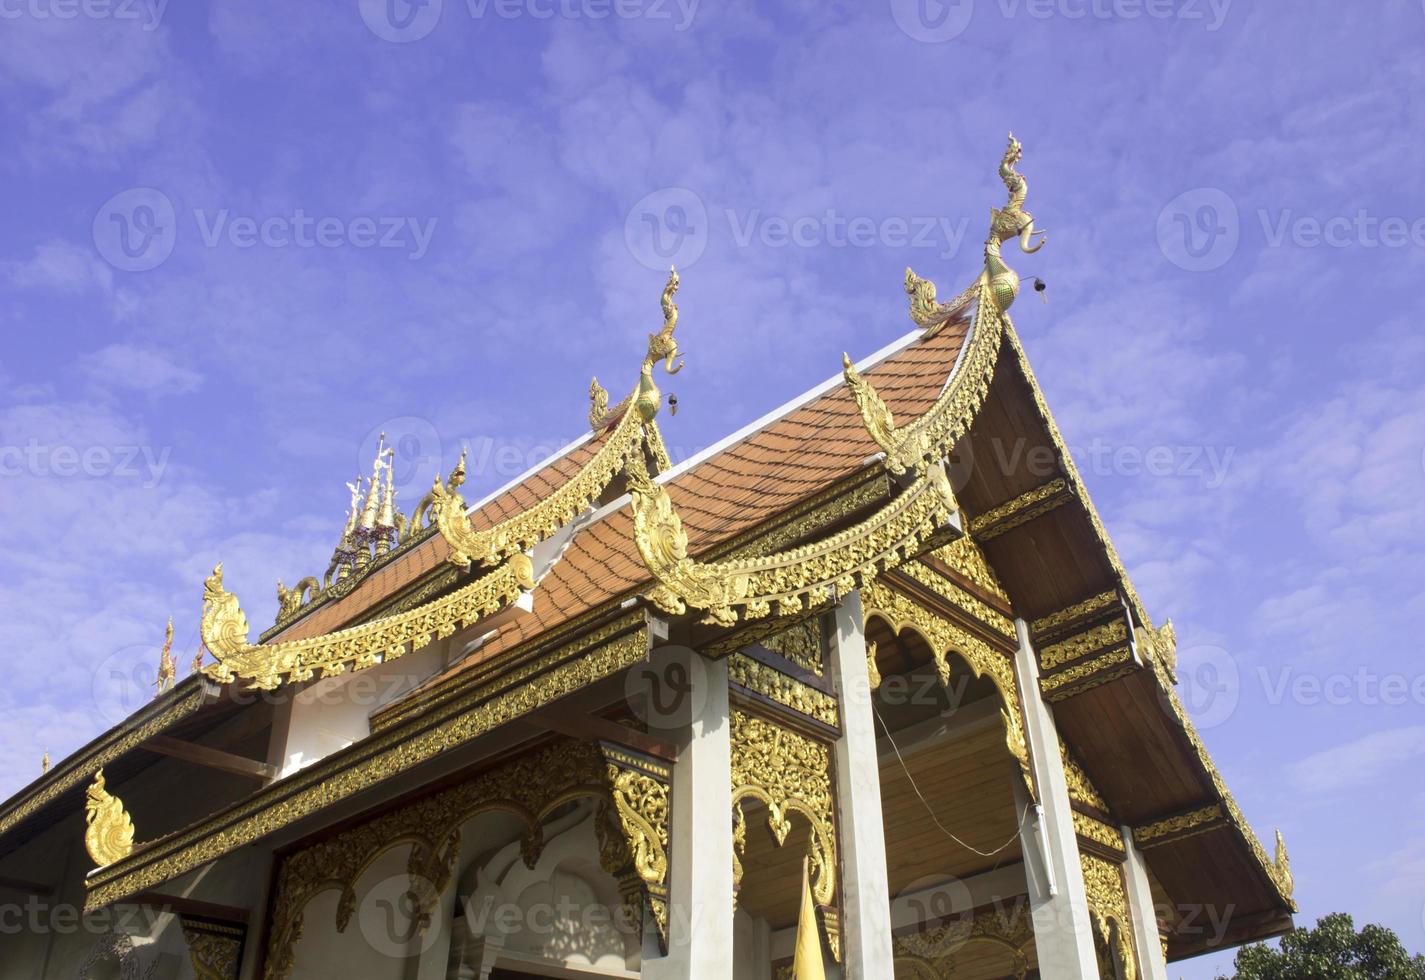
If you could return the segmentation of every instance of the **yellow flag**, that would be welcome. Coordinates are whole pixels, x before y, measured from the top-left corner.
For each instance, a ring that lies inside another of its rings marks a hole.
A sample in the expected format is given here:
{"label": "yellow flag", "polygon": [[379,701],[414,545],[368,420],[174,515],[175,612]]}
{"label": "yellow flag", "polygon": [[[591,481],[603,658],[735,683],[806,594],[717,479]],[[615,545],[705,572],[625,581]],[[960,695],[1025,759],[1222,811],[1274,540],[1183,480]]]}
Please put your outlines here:
{"label": "yellow flag", "polygon": [[793,971],[793,980],[825,980],[826,976],[814,906],[811,892],[808,861],[804,858],[803,871],[803,886]]}

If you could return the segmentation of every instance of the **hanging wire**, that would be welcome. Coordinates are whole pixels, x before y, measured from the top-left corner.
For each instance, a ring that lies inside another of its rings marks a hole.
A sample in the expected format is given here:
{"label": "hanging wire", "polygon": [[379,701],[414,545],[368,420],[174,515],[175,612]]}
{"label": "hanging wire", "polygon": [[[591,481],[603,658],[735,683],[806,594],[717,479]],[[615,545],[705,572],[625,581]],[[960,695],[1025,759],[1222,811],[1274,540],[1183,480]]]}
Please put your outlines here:
{"label": "hanging wire", "polygon": [[913,777],[889,728],[880,713],[878,707],[872,702],[872,709],[893,749],[902,769],[916,794],[937,828],[955,843],[979,856],[987,858],[995,857],[1009,847],[1019,838],[1025,827],[1032,804],[1026,804],[1020,818],[1015,832],[1003,845],[989,852],[982,851],[965,842],[945,827],[940,821]]}

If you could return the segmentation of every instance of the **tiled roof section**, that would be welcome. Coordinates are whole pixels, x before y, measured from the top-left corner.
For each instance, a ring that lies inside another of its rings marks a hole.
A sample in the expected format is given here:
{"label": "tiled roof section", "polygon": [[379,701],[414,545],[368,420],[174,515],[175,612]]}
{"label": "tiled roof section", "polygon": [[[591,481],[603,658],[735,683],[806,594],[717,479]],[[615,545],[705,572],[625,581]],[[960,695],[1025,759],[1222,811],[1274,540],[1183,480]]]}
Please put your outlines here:
{"label": "tiled roof section", "polygon": [[[838,385],[675,477],[667,486],[696,553],[770,519],[855,472],[878,448],[866,433],[853,398],[844,385]],[[627,505],[576,534],[567,552],[534,591],[534,612],[513,621],[475,654],[425,684],[424,688],[488,660],[646,583],[649,578],[633,543],[631,511]],[[873,382],[899,420],[909,420],[924,412],[941,392],[954,364],[968,327],[952,323],[933,336],[902,350],[863,374]]]}
{"label": "tiled roof section", "polygon": [[527,510],[546,498],[580,471],[605,443],[612,427],[605,427],[602,431],[562,456],[555,459],[524,480],[499,494],[470,515],[472,523],[477,528],[487,527],[509,519]]}

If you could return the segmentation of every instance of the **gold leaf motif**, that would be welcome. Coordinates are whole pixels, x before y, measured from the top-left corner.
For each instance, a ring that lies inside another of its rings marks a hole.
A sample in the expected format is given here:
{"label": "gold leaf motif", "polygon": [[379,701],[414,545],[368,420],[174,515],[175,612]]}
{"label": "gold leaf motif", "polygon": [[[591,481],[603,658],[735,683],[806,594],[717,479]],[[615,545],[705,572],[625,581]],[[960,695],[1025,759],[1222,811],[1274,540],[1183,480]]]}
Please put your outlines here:
{"label": "gold leaf motif", "polygon": [[794,614],[808,605],[845,594],[882,569],[920,552],[944,531],[957,506],[943,467],[933,465],[916,483],[864,521],[817,542],[774,554],[701,562],[688,556],[688,536],[665,488],[651,479],[639,452],[631,453],[627,470],[633,507],[635,541],[645,565],[657,582],[649,597],[663,611],[679,616],[690,606],[707,612],[703,622],[729,627],[738,623],[738,609],[748,620],[773,615],[774,603],[780,615]]}
{"label": "gold leaf motif", "polygon": [[734,683],[834,728],[838,721],[837,703],[835,698],[741,653],[736,653],[728,660],[729,679]]}
{"label": "gold leaf motif", "polygon": [[731,714],[733,818],[741,823],[741,803],[749,797],[761,801],[768,809],[768,827],[780,847],[784,844],[791,829],[790,814],[799,813],[810,825],[812,836],[813,899],[821,906],[832,906],[836,892],[836,854],[834,808],[831,784],[830,753],[826,745],[760,717],[733,708]]}
{"label": "gold leaf motif", "polygon": [[135,828],[121,801],[106,790],[104,772],[100,769],[86,793],[86,830],[84,840],[87,852],[96,865],[104,867],[128,856],[133,851]]}
{"label": "gold leaf motif", "polygon": [[236,597],[224,589],[221,563],[205,582],[202,634],[204,644],[219,662],[206,668],[207,676],[220,683],[229,683],[240,677],[262,690],[275,689],[285,681],[296,682],[361,669],[396,658],[471,625],[509,605],[534,585],[531,562],[525,554],[514,554],[502,565],[458,590],[416,609],[320,636],[261,645],[247,642],[248,623]]}
{"label": "gold leaf motif", "polygon": [[849,357],[843,354],[843,375],[856,403],[864,425],[871,438],[885,453],[884,465],[893,474],[918,473],[948,456],[956,443],[967,431],[988,393],[1004,330],[999,311],[987,300],[986,287],[981,287],[978,307],[956,372],[944,390],[925,413],[903,426],[897,426],[891,412],[872,384],[861,377]]}
{"label": "gold leaf motif", "polygon": [[1138,967],[1132,935],[1132,922],[1121,867],[1095,854],[1088,854],[1080,851],[1080,863],[1084,879],[1090,916],[1097,939],[1107,948],[1112,950],[1124,980],[1136,980]]}

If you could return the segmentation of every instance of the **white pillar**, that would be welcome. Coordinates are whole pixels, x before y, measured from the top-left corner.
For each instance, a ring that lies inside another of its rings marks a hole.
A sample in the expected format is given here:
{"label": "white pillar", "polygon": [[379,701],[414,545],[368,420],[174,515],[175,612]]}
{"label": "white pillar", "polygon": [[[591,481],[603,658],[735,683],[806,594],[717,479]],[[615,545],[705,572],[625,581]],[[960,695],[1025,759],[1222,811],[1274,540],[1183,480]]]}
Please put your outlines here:
{"label": "white pillar", "polygon": [[[1056,980],[1098,980],[1099,975],[1066,778],[1054,718],[1039,689],[1037,661],[1025,622],[1015,621],[1020,644],[1015,658],[1016,678],[1025,707],[1025,725],[1041,812],[1025,824],[1026,869],[1041,868],[1043,873],[1030,874],[1029,887],[1039,972]],[[1027,855],[1032,848],[1041,858],[1032,862]]]}
{"label": "white pillar", "polygon": [[1133,919],[1134,941],[1138,952],[1139,974],[1144,980],[1168,980],[1168,969],[1158,930],[1156,911],[1146,867],[1141,853],[1135,845],[1130,827],[1124,825],[1121,829],[1126,855],[1124,867],[1130,913]]}
{"label": "white pillar", "polygon": [[665,647],[653,653],[653,669],[681,660],[694,685],[689,701],[693,717],[688,725],[669,733],[678,744],[679,755],[672,776],[669,929],[669,953],[665,956],[651,956],[646,944],[642,975],[649,980],[727,980],[734,975],[734,910],[731,760],[727,661],[710,661],[682,647]]}
{"label": "white pillar", "polygon": [[836,606],[831,649],[831,676],[842,706],[842,734],[834,746],[837,781],[837,816],[842,855],[842,902],[844,911],[841,926],[844,974],[847,980],[881,980],[894,974],[886,848],[882,809],[876,733],[868,671],[860,591],[852,593]]}

